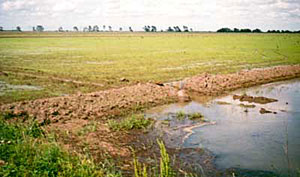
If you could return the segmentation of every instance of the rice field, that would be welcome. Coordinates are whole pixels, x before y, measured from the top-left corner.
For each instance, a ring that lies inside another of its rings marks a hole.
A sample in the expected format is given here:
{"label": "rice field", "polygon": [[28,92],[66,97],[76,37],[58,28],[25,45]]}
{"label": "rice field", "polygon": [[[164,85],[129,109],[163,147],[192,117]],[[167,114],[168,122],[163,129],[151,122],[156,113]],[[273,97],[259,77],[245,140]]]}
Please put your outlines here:
{"label": "rice field", "polygon": [[[20,33],[2,33],[0,36],[0,71],[1,90],[5,90],[0,95],[0,103],[4,103],[70,94],[79,92],[83,93],[134,84],[140,82],[164,82],[178,80],[205,72],[210,73],[230,73],[245,69],[300,63],[300,34],[237,34],[203,33],[53,33],[55,32],[35,33],[26,32]],[[31,86],[43,89],[2,89],[8,85]]]}

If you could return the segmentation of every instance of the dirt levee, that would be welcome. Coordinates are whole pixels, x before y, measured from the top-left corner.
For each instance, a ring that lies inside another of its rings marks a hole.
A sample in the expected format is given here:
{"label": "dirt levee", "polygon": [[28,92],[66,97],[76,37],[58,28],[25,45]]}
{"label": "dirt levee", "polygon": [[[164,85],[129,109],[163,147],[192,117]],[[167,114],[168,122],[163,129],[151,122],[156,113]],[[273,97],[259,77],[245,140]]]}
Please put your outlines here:
{"label": "dirt levee", "polygon": [[185,89],[191,91],[196,92],[203,95],[218,95],[222,94],[227,91],[231,91],[236,89],[243,88],[276,81],[290,79],[295,78],[300,76],[300,65],[296,65],[292,66],[281,66],[262,69],[245,70],[237,73],[232,74],[218,75],[204,74],[183,80]]}
{"label": "dirt levee", "polygon": [[117,116],[126,114],[126,111],[135,111],[146,106],[153,106],[159,104],[166,103],[171,100],[176,98],[176,93],[175,89],[167,86],[159,86],[155,84],[148,83],[146,84],[139,84],[116,89],[112,89],[104,91],[95,92],[87,94],[80,94],[68,96],[34,100],[14,103],[1,106],[0,110],[5,111],[11,111],[17,114],[21,112],[25,111],[31,115],[36,116],[40,122],[48,118],[53,123],[60,121],[65,121],[74,118],[91,119],[112,116]]}

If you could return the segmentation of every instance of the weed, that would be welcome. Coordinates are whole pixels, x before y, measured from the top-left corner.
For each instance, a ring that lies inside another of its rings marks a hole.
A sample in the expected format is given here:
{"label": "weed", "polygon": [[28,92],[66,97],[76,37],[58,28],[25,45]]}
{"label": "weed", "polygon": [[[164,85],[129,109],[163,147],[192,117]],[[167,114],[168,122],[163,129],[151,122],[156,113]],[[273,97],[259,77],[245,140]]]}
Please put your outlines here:
{"label": "weed", "polygon": [[138,115],[133,115],[122,120],[121,121],[111,120],[108,121],[108,125],[111,130],[116,131],[128,130],[137,129],[144,129],[148,127],[152,122],[152,120],[150,119],[145,118],[144,115],[140,114]]}
{"label": "weed", "polygon": [[194,114],[189,114],[188,117],[190,120],[199,120],[203,121],[204,120],[204,116],[200,113],[192,113]]}
{"label": "weed", "polygon": [[179,120],[183,120],[186,116],[186,114],[182,111],[180,111],[176,113],[176,118]]}
{"label": "weed", "polygon": [[133,159],[134,173],[135,177],[148,177],[147,167],[146,165],[139,162],[137,158],[133,149],[132,148],[133,155]]}
{"label": "weed", "polygon": [[170,177],[175,176],[175,174],[172,169],[170,165],[170,159],[165,147],[164,143],[162,141],[158,140],[157,141],[157,142],[160,148],[160,155],[161,153],[160,162],[160,176],[163,177]]}
{"label": "weed", "polygon": [[[163,141],[157,140],[160,150],[160,156],[161,154],[160,161],[160,169],[159,174],[155,174],[155,176],[166,177],[173,177],[177,174],[172,170],[169,156],[167,152],[164,144]],[[148,177],[148,170],[146,165],[139,162],[135,155],[134,149],[133,151],[132,149],[133,155],[134,160],[133,158],[134,171],[135,177]]]}

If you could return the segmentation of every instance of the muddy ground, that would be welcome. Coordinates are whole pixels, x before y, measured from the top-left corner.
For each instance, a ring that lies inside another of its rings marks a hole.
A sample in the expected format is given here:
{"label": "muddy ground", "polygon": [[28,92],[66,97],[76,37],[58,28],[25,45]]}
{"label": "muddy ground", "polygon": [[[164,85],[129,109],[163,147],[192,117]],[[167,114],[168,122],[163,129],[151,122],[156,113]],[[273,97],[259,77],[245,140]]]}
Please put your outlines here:
{"label": "muddy ground", "polygon": [[[153,147],[156,136],[151,136],[143,131],[132,131],[114,132],[109,129],[106,121],[113,118],[118,119],[131,114],[139,112],[146,108],[181,100],[187,100],[188,93],[192,92],[201,95],[220,95],[233,90],[276,81],[290,79],[300,77],[300,65],[293,66],[281,66],[263,69],[245,70],[238,73],[222,75],[203,74],[180,81],[166,84],[158,83],[147,83],[85,94],[79,94],[67,96],[12,103],[13,104],[0,105],[0,112],[11,112],[17,114],[25,112],[34,117],[49,131],[55,131],[61,143],[68,149],[83,153],[89,152],[98,161],[109,156],[116,158],[120,158],[120,167],[125,171],[129,171],[132,158],[130,146],[143,151],[138,151],[138,155],[146,157],[152,155],[159,154],[159,151]],[[206,154],[199,149],[199,154],[188,150],[169,149],[171,154],[178,156],[178,153],[190,153],[191,156]],[[209,167],[212,162],[209,155],[206,155],[208,161],[203,160]],[[96,127],[93,131],[89,131],[90,127]]]}

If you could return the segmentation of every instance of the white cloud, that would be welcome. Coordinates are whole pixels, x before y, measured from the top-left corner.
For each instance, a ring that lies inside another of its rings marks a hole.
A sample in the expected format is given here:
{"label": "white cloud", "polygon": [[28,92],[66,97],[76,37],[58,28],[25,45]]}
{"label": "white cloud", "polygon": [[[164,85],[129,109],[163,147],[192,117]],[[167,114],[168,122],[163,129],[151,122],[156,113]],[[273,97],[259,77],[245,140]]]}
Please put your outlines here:
{"label": "white cloud", "polygon": [[15,25],[25,26],[24,28],[38,24],[43,24],[50,29],[56,29],[60,26],[71,29],[73,25],[84,26],[97,24],[101,26],[104,24],[116,27],[121,26],[132,26],[136,29],[140,29],[144,25],[150,24],[157,25],[161,28],[165,29],[169,26],[180,25],[184,24],[200,30],[215,30],[223,26],[243,28],[242,27],[269,29],[286,29],[299,30],[300,26],[300,18],[299,14],[300,10],[300,0],[254,0],[250,1],[246,0],[190,0],[188,1],[176,0],[83,0],[0,0],[0,25],[11,28]]}

